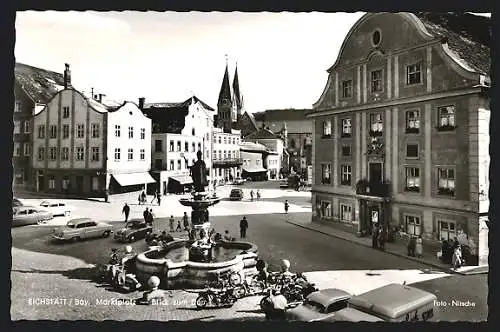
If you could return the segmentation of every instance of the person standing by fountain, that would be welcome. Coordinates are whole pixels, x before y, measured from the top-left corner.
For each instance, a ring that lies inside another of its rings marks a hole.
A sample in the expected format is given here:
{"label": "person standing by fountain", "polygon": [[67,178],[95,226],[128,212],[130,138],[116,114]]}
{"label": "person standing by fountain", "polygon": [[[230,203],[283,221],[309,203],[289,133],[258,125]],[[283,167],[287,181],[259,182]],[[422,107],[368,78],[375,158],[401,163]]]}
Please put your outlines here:
{"label": "person standing by fountain", "polygon": [[169,220],[169,222],[170,232],[174,232],[174,223],[175,221],[173,216],[172,214]]}
{"label": "person standing by fountain", "polygon": [[128,220],[129,215],[130,211],[130,208],[126,202],[122,210],[122,214],[123,212],[125,216],[125,224]]}
{"label": "person standing by fountain", "polygon": [[246,231],[248,227],[248,223],[245,215],[240,222],[240,238],[246,238]]}
{"label": "person standing by fountain", "polygon": [[184,230],[188,231],[189,229],[189,220],[188,216],[186,212],[184,212],[183,218],[183,222]]}

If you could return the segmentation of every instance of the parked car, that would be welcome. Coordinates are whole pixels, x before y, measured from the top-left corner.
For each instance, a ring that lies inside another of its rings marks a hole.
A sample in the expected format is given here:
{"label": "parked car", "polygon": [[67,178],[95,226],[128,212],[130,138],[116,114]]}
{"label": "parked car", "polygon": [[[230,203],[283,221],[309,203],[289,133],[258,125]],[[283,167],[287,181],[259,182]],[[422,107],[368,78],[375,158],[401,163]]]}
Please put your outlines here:
{"label": "parked car", "polygon": [[333,321],[333,317],[337,311],[341,310],[347,307],[347,303],[351,295],[343,290],[332,288],[317,291],[309,294],[304,302],[295,308],[287,310],[286,315],[287,320],[296,321],[304,321],[308,322],[315,321]]}
{"label": "parked car", "polygon": [[13,214],[12,225],[13,227],[20,226],[37,224],[41,224],[48,220],[51,220],[53,217],[52,213],[48,211],[32,206],[28,206],[22,205],[24,206],[18,206],[13,208]]}
{"label": "parked car", "polygon": [[97,222],[89,218],[79,218],[71,220],[64,226],[58,228],[54,230],[53,234],[53,238],[59,240],[66,240],[77,241],[89,238],[98,237],[109,237],[112,232],[112,225],[105,223],[101,222]]}
{"label": "parked car", "polygon": [[40,203],[40,206],[49,211],[55,216],[67,216],[71,215],[72,207],[62,202],[54,202],[44,201]]}
{"label": "parked car", "polygon": [[23,206],[24,204],[17,198],[13,197],[12,202],[12,207],[14,207]]}
{"label": "parked car", "polygon": [[241,178],[237,178],[232,182],[236,185],[243,185],[246,181],[246,180]]}
{"label": "parked car", "polygon": [[240,201],[242,200],[244,196],[243,191],[242,189],[232,189],[230,193],[229,199],[232,201]]}
{"label": "parked car", "polygon": [[152,233],[152,226],[148,225],[141,219],[133,219],[126,224],[125,227],[116,232],[114,236],[114,239],[120,242],[133,242],[139,239],[144,239],[148,234]]}

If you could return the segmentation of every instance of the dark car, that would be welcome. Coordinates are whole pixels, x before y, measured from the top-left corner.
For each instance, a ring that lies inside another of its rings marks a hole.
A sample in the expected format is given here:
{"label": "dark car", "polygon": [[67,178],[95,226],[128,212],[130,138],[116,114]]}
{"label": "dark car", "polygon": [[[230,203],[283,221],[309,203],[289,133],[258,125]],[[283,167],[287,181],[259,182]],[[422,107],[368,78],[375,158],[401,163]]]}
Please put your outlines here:
{"label": "dark car", "polygon": [[242,200],[244,196],[243,191],[242,189],[232,189],[230,193],[229,199],[232,201],[240,201]]}
{"label": "dark car", "polygon": [[114,239],[120,242],[133,242],[139,239],[144,239],[148,234],[152,233],[152,226],[148,225],[141,219],[136,219],[138,220],[133,220],[127,223],[125,227],[115,233]]}

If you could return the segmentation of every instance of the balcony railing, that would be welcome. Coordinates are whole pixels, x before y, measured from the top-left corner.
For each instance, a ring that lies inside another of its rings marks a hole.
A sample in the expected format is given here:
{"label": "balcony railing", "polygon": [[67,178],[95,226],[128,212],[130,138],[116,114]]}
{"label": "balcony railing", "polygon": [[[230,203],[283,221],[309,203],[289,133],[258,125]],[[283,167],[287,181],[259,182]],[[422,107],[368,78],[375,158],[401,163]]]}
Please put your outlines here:
{"label": "balcony railing", "polygon": [[222,159],[213,159],[212,163],[213,163],[214,166],[238,166],[243,164],[243,159],[241,158],[224,158]]}
{"label": "balcony railing", "polygon": [[387,181],[374,181],[360,180],[356,185],[356,194],[360,195],[380,197],[390,197],[390,183]]}

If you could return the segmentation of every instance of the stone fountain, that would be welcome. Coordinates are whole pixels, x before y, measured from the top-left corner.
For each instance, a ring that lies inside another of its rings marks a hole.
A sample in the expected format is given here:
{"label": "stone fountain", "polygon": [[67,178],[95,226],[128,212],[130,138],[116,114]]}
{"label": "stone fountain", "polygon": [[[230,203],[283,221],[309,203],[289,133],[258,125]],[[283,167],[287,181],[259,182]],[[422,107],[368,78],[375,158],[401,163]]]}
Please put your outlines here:
{"label": "stone fountain", "polygon": [[217,276],[229,275],[236,272],[243,278],[247,276],[256,274],[257,248],[254,244],[248,242],[220,241],[216,243],[210,240],[209,235],[211,227],[208,208],[220,202],[221,198],[205,192],[205,188],[208,184],[206,166],[202,158],[202,152],[198,151],[197,156],[198,160],[190,169],[194,190],[191,197],[179,199],[183,206],[192,207],[191,220],[197,234],[202,234],[197,240],[179,240],[171,242],[163,247],[152,247],[147,251],[138,255],[136,260],[137,276],[141,281],[146,281],[152,276],[158,276],[161,281],[160,287],[168,289],[183,287],[204,287],[207,282]]}

